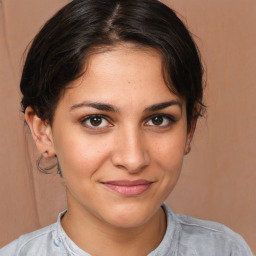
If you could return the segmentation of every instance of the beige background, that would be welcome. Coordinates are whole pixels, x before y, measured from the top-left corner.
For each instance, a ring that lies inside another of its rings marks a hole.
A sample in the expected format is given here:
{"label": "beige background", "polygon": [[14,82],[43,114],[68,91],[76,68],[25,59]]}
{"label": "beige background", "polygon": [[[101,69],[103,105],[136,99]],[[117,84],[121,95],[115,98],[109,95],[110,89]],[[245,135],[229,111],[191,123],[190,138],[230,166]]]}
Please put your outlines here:
{"label": "beige background", "polygon": [[[164,2],[170,5],[177,10],[194,34],[201,50],[204,61],[207,65],[207,79],[206,102],[208,106],[208,119],[201,119],[192,145],[192,153],[186,157],[182,176],[178,185],[168,200],[175,212],[188,214],[195,217],[217,221],[223,223],[244,236],[255,253],[256,251],[256,139],[255,133],[256,121],[255,107],[256,89],[255,83],[256,65],[256,0],[165,0]],[[31,231],[55,221],[58,212],[65,208],[65,197],[64,188],[59,177],[55,175],[43,175],[36,170],[34,164],[37,154],[28,131],[23,124],[23,115],[19,113],[19,105],[20,97],[18,87],[22,64],[22,56],[24,49],[44,22],[59,8],[68,0],[2,0],[0,11],[0,157],[0,208],[0,247],[25,232]]]}

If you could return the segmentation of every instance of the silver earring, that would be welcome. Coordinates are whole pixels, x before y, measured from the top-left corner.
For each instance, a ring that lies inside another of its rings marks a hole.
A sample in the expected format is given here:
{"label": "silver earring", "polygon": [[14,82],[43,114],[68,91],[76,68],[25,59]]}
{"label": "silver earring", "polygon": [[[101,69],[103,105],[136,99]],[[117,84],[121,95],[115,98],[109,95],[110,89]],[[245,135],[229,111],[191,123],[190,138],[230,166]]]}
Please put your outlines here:
{"label": "silver earring", "polygon": [[[41,166],[41,162],[44,157],[43,154],[41,154],[36,163],[37,169],[41,172],[45,174],[51,174],[54,172],[49,170],[51,170],[57,166],[57,173],[62,176],[61,173],[61,169],[60,171],[58,160],[56,156],[55,155],[56,161],[57,162],[49,166],[43,167]],[[47,151],[44,153],[48,153]]]}
{"label": "silver earring", "polygon": [[58,156],[55,156],[57,160],[57,174],[58,174],[61,176],[59,177],[63,177],[59,164],[57,157]]}

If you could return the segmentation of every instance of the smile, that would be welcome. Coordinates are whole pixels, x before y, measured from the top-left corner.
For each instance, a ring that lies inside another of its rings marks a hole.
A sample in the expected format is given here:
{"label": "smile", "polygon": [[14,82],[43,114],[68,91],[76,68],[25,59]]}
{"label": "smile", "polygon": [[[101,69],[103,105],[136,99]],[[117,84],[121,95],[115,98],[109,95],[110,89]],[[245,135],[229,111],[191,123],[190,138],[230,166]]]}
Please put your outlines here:
{"label": "smile", "polygon": [[137,196],[142,194],[148,190],[153,183],[153,182],[145,180],[137,180],[133,181],[125,180],[121,180],[117,181],[114,181],[102,182],[103,185],[109,189],[120,194],[124,196],[132,197],[133,196]]}

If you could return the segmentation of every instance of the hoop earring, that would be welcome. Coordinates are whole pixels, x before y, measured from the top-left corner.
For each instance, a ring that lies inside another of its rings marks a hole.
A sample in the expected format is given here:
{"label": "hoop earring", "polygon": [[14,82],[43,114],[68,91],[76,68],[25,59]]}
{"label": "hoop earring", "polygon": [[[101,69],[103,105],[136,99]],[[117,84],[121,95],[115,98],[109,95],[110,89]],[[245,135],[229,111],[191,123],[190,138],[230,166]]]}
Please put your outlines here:
{"label": "hoop earring", "polygon": [[57,157],[58,156],[55,156],[57,160],[57,174],[58,174],[61,176],[59,177],[63,177],[59,164]]}
{"label": "hoop earring", "polygon": [[49,171],[57,166],[57,173],[61,175],[61,170],[60,170],[58,161],[56,155],[55,157],[57,161],[56,163],[47,167],[42,167],[41,168],[40,163],[44,156],[41,154],[36,163],[36,166],[39,171],[45,174],[52,174],[53,172],[54,171],[49,172]]}

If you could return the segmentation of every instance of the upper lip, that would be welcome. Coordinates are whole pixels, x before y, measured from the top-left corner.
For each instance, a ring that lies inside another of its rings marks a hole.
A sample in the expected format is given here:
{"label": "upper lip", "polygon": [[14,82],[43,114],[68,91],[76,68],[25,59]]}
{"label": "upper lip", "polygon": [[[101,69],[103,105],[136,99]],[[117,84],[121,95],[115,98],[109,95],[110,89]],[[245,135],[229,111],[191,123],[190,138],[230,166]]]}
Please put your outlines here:
{"label": "upper lip", "polygon": [[148,185],[154,182],[143,179],[140,179],[138,180],[117,180],[102,182],[103,184],[107,184],[121,186],[129,186],[144,185]]}

